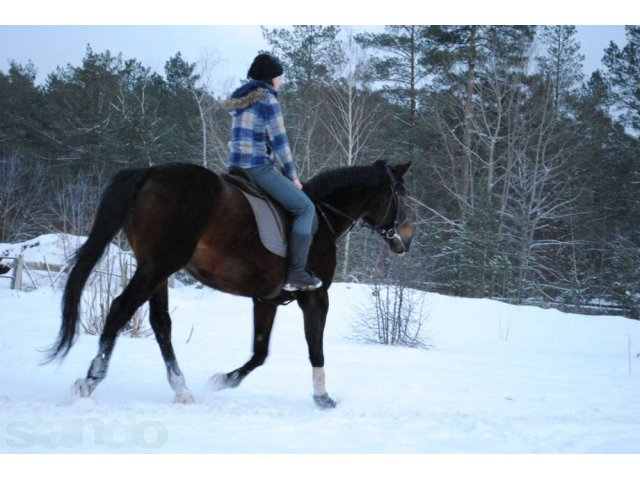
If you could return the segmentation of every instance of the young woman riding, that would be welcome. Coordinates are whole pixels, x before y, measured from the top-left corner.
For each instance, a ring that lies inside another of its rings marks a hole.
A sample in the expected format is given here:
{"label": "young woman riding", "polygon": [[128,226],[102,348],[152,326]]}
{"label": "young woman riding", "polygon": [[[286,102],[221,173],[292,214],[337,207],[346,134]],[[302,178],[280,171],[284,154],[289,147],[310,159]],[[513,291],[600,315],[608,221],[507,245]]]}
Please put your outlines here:
{"label": "young woman riding", "polygon": [[287,277],[283,289],[290,291],[316,289],[322,285],[322,281],[309,272],[306,267],[308,255],[316,223],[315,205],[302,190],[302,184],[299,180],[293,160],[284,124],[283,116],[277,93],[282,83],[283,66],[278,59],[268,54],[258,54],[253,61],[247,75],[250,80],[235,91],[223,106],[232,113],[232,131],[227,165],[228,169],[240,167],[244,169],[256,185],[264,191],[293,215],[293,225],[289,236],[288,269]]}

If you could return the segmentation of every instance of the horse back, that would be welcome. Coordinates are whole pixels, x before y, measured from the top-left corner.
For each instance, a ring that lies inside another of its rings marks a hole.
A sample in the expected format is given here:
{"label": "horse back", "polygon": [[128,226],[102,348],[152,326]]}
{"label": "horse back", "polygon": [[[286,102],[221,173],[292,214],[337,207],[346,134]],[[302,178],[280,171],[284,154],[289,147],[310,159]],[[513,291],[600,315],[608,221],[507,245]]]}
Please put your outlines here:
{"label": "horse back", "polygon": [[213,288],[239,295],[254,297],[265,297],[277,289],[285,276],[286,261],[266,250],[260,239],[250,205],[244,196],[234,187],[228,184],[212,171],[192,164],[170,164],[156,167],[140,190],[125,229],[138,261],[155,261],[166,256],[172,265],[178,264],[199,281]]}

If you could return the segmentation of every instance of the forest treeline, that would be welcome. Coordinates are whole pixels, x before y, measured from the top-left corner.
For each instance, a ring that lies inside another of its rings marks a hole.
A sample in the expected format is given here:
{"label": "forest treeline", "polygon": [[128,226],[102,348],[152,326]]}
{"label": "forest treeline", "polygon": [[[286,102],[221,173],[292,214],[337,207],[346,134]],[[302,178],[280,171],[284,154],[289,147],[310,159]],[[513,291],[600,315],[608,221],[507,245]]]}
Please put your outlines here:
{"label": "forest treeline", "polygon": [[[638,318],[640,307],[640,26],[626,26],[626,45],[611,44],[602,54],[602,68],[585,77],[575,26],[386,26],[383,32],[355,34],[339,26],[295,26],[284,29],[261,29],[271,49],[285,64],[285,84],[280,95],[293,154],[303,180],[326,168],[370,163],[379,159],[413,164],[408,180],[412,217],[418,230],[411,254],[400,260],[390,258],[376,237],[357,229],[342,241],[338,279],[365,282],[378,275],[419,288],[453,294],[586,309],[605,306]],[[188,62],[179,52],[167,60],[162,75],[139,62],[108,51],[96,52],[88,46],[81,65],[56,68],[41,86],[36,83],[36,65],[11,62],[7,71],[0,71],[0,242],[17,242],[49,231],[87,235],[99,195],[112,174],[122,168],[178,161],[196,163],[221,173],[225,166],[231,118],[218,104],[228,93],[217,93],[207,80],[216,69],[215,61]]]}

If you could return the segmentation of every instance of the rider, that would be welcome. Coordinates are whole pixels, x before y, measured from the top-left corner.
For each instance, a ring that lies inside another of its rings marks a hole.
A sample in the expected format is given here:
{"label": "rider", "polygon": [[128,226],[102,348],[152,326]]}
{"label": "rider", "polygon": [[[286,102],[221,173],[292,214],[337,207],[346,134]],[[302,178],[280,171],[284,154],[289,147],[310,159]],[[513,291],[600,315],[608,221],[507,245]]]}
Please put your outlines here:
{"label": "rider", "polygon": [[308,255],[316,222],[314,204],[303,191],[292,157],[285,129],[281,107],[278,98],[278,90],[282,84],[283,67],[278,59],[268,54],[258,54],[248,70],[249,81],[237,89],[223,106],[232,113],[232,132],[227,165],[229,169],[236,167],[244,168],[255,184],[273,198],[293,215],[293,224],[289,239],[289,266],[284,288],[289,291],[302,290],[314,290],[322,285],[322,281],[307,271],[306,267]]}

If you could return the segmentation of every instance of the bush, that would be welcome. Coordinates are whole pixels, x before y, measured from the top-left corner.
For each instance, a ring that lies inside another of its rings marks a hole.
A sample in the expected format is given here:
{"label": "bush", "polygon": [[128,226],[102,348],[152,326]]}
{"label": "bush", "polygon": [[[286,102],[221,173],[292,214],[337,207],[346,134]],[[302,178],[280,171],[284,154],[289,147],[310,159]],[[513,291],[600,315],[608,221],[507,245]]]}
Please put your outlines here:
{"label": "bush", "polygon": [[[113,301],[127,285],[135,272],[136,266],[135,258],[129,253],[111,245],[107,253],[98,265],[87,283],[83,294],[80,320],[83,331],[91,335],[98,335],[102,333],[107,315]],[[137,310],[121,332],[132,337],[147,337],[152,332],[145,321],[149,309],[144,306]]]}
{"label": "bush", "polygon": [[361,310],[354,326],[354,338],[369,343],[376,343],[388,345],[398,345],[416,348],[426,348],[430,347],[421,339],[421,330],[425,320],[424,313],[424,296],[421,292],[398,285],[382,284],[376,283],[371,286],[371,297]]}

